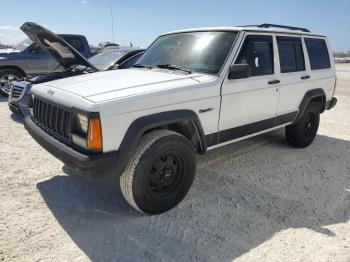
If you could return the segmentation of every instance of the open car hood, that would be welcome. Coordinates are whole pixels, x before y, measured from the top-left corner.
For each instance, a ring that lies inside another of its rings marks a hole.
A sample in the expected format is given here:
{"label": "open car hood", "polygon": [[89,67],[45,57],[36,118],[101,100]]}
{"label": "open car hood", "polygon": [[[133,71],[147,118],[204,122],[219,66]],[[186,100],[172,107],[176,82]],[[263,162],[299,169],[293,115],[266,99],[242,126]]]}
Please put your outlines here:
{"label": "open car hood", "polygon": [[33,42],[37,44],[52,55],[59,63],[59,64],[65,68],[75,65],[80,65],[89,67],[95,71],[99,71],[95,66],[90,63],[86,58],[60,37],[54,33],[47,29],[35,23],[31,22],[26,22],[20,28]]}

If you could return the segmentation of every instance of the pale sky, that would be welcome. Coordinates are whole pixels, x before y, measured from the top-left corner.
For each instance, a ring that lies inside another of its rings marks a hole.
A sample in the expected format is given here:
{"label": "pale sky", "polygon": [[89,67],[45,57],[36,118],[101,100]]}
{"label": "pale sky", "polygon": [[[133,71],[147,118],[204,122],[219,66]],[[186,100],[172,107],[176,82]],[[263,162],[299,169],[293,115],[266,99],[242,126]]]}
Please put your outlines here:
{"label": "pale sky", "polygon": [[116,41],[121,44],[127,45],[131,42],[136,46],[147,47],[159,34],[179,29],[207,26],[229,26],[249,24],[260,24],[265,22],[305,27],[309,28],[313,32],[328,35],[334,51],[350,51],[350,0],[310,0],[306,1],[298,0],[289,1],[285,0],[252,0],[248,1],[228,0],[215,1],[211,0],[189,1],[176,0],[178,1],[155,0],[143,1],[139,0],[127,1],[105,0],[10,0],[0,0],[1,4],[0,35],[0,42],[12,44],[17,43],[26,36],[17,29],[25,22],[30,21],[38,23],[57,33],[69,33],[84,34],[92,44],[107,41],[112,41],[111,18],[110,10],[113,5],[113,17]]}

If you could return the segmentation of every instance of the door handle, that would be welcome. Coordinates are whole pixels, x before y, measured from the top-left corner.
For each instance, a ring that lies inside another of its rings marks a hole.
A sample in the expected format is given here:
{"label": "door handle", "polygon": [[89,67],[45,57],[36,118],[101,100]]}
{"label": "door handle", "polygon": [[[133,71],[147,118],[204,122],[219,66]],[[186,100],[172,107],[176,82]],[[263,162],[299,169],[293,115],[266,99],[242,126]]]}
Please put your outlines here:
{"label": "door handle", "polygon": [[269,81],[268,84],[270,85],[279,84],[280,82],[280,80],[271,80],[273,81]]}
{"label": "door handle", "polygon": [[304,80],[309,79],[311,77],[308,75],[304,75],[306,76],[302,76],[301,79]]}

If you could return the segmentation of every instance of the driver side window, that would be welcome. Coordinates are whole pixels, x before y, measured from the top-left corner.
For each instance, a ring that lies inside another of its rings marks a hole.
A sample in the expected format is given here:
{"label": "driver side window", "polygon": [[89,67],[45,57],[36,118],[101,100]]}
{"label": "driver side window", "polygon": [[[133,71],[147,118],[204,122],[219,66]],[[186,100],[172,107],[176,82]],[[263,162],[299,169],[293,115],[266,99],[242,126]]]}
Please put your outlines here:
{"label": "driver side window", "polygon": [[272,36],[268,36],[248,35],[245,40],[235,64],[248,64],[250,68],[251,72],[251,76],[256,76],[269,75],[274,74],[274,68],[273,47],[273,43]]}
{"label": "driver side window", "polygon": [[40,45],[33,43],[35,44],[32,44],[29,50],[29,53],[34,54],[42,54],[46,52],[39,46]]}

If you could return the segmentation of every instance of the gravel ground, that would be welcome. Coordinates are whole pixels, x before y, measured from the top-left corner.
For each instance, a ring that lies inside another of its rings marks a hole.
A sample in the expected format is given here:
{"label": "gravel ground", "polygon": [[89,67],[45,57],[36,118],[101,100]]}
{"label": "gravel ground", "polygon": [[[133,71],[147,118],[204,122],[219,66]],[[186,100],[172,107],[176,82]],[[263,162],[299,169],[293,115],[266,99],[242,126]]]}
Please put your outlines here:
{"label": "gravel ground", "polygon": [[157,216],[142,216],[127,205],[116,185],[102,186],[82,179],[36,144],[24,130],[21,119],[9,112],[5,98],[0,98],[0,208],[0,260],[5,261],[223,261],[350,261],[350,65],[338,65],[337,108],[322,114],[319,134],[311,146],[301,150],[293,149],[286,144],[282,129],[212,151],[198,159],[198,169],[193,186],[184,201],[176,208],[165,214]]}

